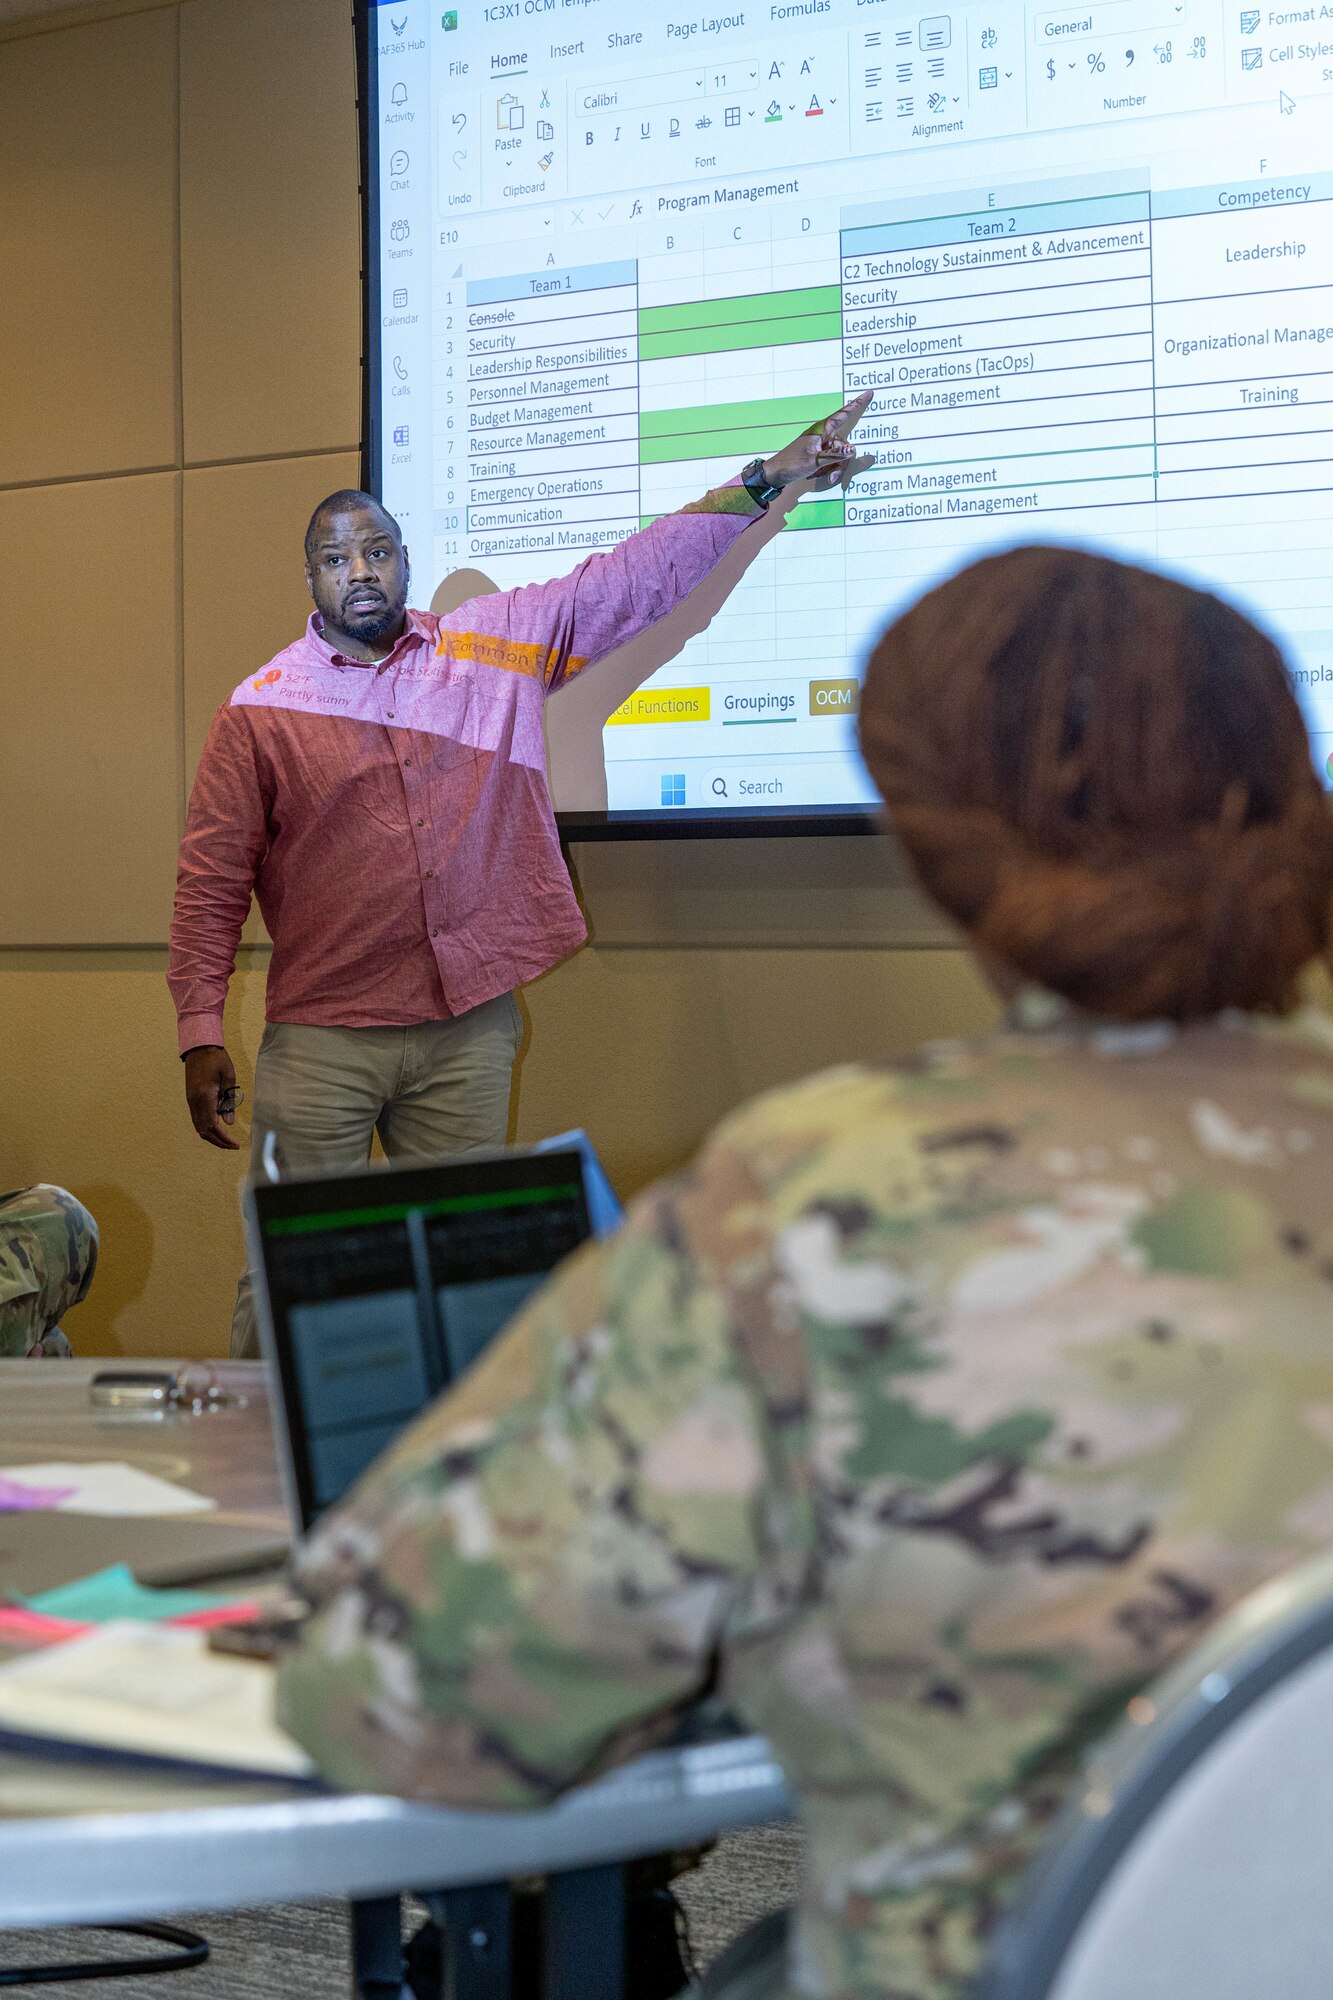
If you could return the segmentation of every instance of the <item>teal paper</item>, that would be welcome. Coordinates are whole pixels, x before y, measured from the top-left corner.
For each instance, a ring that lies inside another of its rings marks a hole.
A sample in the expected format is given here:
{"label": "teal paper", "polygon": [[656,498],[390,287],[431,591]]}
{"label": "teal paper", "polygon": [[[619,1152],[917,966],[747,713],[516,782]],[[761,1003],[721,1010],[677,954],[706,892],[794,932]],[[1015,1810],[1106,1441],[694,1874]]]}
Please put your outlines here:
{"label": "teal paper", "polygon": [[138,1584],[127,1564],[115,1564],[89,1576],[20,1600],[32,1611],[77,1622],[98,1623],[121,1618],[154,1621],[193,1614],[235,1601],[234,1594],[202,1592],[184,1589],[154,1589]]}

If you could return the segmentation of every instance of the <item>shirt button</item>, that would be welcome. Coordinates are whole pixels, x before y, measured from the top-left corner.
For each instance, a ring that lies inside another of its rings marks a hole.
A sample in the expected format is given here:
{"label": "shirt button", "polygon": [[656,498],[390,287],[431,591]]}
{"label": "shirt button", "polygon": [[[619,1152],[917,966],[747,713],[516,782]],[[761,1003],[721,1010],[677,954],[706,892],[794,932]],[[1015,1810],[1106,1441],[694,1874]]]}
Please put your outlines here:
{"label": "shirt button", "polygon": [[435,870],[431,869],[426,869],[425,874],[427,879],[433,878]]}
{"label": "shirt button", "polygon": [[424,826],[424,818],[416,818],[416,824],[419,828]]}
{"label": "shirt button", "polygon": [[432,930],[431,937],[439,937],[439,932],[438,928]]}
{"label": "shirt button", "polygon": [[402,759],[404,767],[410,766],[411,762],[410,756],[406,756]]}
{"label": "shirt button", "polygon": [[391,710],[387,712],[388,719],[394,719],[395,711]]}

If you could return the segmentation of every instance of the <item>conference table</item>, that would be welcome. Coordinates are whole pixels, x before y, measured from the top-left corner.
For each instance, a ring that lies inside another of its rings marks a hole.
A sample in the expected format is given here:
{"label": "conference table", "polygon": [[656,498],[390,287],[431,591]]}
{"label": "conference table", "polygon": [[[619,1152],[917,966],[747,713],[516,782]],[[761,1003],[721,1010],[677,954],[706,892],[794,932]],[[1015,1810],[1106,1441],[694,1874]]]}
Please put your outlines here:
{"label": "conference table", "polygon": [[[509,2000],[511,1882],[545,1878],[543,2000],[624,2000],[627,1865],[638,1858],[698,1845],[725,1831],[790,1815],[792,1801],[762,1739],[725,1735],[644,1756],[538,1812],[447,1811],[386,1797],[320,1793],[277,1782],[202,1777],[146,1767],[0,1750],[0,1929],[124,1922],[335,1896],[351,1905],[353,1993],[367,2000],[397,2000],[403,1989],[399,1902],[404,1891],[424,1895],[450,1934],[454,2000]],[[117,1459],[204,1493],[218,1502],[209,1522],[260,1531],[287,1529],[261,1364],[216,1364],[218,1386],[241,1401],[197,1414],[148,1415],[93,1408],[88,1384],[103,1362],[4,1361],[0,1363],[0,1464]]]}

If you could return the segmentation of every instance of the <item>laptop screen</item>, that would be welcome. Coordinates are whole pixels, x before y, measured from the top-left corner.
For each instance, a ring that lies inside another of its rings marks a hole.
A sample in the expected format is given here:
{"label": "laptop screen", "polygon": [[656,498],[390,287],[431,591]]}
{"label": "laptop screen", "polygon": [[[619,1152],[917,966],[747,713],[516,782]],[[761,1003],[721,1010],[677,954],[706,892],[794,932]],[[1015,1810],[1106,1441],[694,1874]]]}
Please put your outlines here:
{"label": "laptop screen", "polygon": [[429,1401],[464,1370],[550,1273],[590,1232],[582,1157],[574,1148],[532,1154],[516,1152],[330,1178],[256,1185],[250,1192],[250,1220],[262,1267],[259,1277],[280,1377],[295,1492],[303,1527],[343,1494],[370,1462]]}

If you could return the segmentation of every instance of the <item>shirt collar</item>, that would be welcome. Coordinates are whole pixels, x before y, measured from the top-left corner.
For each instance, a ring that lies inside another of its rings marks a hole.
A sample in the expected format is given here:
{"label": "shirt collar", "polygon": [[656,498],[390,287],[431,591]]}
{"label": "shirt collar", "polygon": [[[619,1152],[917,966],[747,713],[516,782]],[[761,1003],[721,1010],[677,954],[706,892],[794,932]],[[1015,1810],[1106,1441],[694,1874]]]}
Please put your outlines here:
{"label": "shirt collar", "polygon": [[[306,639],[321,661],[341,671],[346,670],[367,671],[372,663],[352,659],[333,648],[324,637],[320,615],[313,611],[307,620]],[[385,660],[375,665],[388,665],[399,660],[410,646],[431,640],[426,615],[409,607],[405,629]]]}

